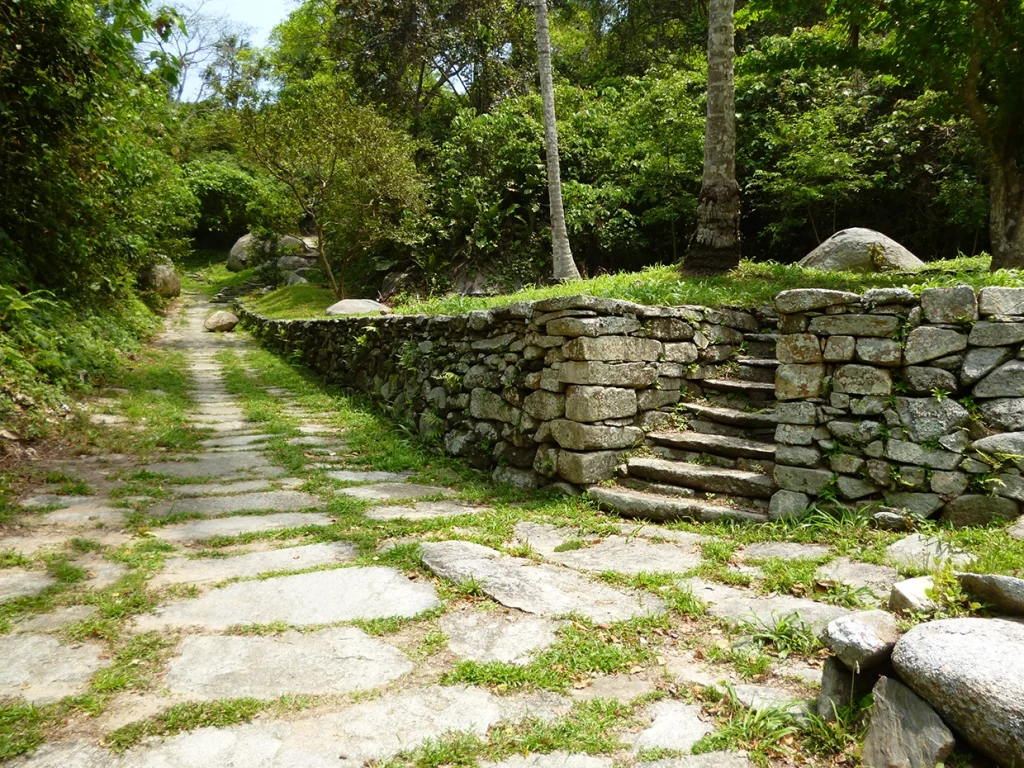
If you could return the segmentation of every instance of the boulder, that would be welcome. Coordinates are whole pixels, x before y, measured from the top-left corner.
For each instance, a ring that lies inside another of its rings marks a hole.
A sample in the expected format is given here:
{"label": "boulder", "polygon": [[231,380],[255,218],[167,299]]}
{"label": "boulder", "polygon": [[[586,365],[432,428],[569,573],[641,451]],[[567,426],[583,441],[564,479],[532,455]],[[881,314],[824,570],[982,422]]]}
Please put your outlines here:
{"label": "boulder", "polygon": [[934,579],[928,575],[905,580],[894,584],[889,598],[888,605],[889,610],[898,613],[930,613],[939,607],[929,593],[934,589]]}
{"label": "boulder", "polygon": [[139,285],[145,289],[152,291],[158,295],[167,298],[172,298],[180,295],[181,288],[180,279],[170,259],[166,257],[160,257],[155,263],[141,272],[139,276]]}
{"label": "boulder", "polygon": [[991,574],[961,573],[957,575],[964,592],[974,599],[991,605],[996,612],[1016,616],[1024,616],[1024,579],[1001,575]]}
{"label": "boulder", "polygon": [[896,618],[890,613],[880,610],[869,610],[840,617],[830,622],[821,633],[820,638],[823,644],[851,670],[858,673],[876,666],[887,660],[899,636]]}
{"label": "boulder", "polygon": [[932,768],[943,763],[955,746],[954,736],[931,707],[904,685],[893,679],[882,677],[873,690],[874,705],[862,752],[862,763],[869,768]]}
{"label": "boulder", "polygon": [[327,308],[326,314],[331,316],[348,315],[381,314],[386,314],[390,313],[390,309],[385,305],[373,300],[363,299],[346,299],[339,301]]}
{"label": "boulder", "polygon": [[204,327],[207,331],[216,332],[229,332],[236,326],[239,321],[237,316],[230,312],[226,311],[216,311],[204,321]]}
{"label": "boulder", "polygon": [[913,271],[923,267],[924,263],[900,244],[879,232],[864,228],[855,227],[837,232],[822,243],[798,263],[800,267],[831,271],[879,272],[896,271]]}
{"label": "boulder", "polygon": [[[239,238],[230,250],[227,267],[230,271],[239,272],[249,267],[249,259],[254,243],[254,238],[252,234],[246,234]],[[316,258],[316,253],[315,247],[311,248],[307,242],[297,237],[289,235],[280,235],[277,240],[276,249],[280,252],[286,249],[306,258]],[[269,245],[264,243],[261,248],[265,253],[269,252]]]}
{"label": "boulder", "polygon": [[933,706],[947,723],[977,750],[984,753],[1003,766],[1024,766],[1024,653],[1024,624],[998,619],[965,618],[940,620],[915,626],[897,642],[892,658],[895,669],[905,683],[922,698]]}

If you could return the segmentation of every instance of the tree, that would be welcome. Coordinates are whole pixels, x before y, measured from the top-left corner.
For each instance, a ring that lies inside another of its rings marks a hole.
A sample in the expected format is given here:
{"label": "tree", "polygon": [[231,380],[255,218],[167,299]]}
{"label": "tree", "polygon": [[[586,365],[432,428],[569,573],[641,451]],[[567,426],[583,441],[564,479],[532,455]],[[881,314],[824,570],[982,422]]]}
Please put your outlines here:
{"label": "tree", "polygon": [[738,265],[741,253],[740,222],[740,190],[736,178],[736,132],[734,66],[734,0],[710,0],[709,9],[707,116],[705,138],[703,177],[697,205],[697,225],[684,261],[684,271],[693,274],[718,274],[727,272]]}
{"label": "tree", "polygon": [[320,264],[337,299],[346,298],[345,272],[356,258],[392,244],[411,245],[414,239],[408,221],[420,211],[422,190],[412,156],[413,144],[369,107],[356,105],[332,77],[321,75],[308,82],[296,84],[260,104],[247,104],[242,113],[243,140],[254,160],[287,188],[315,231]]}
{"label": "tree", "polygon": [[538,68],[541,88],[551,224],[554,278],[559,281],[579,279],[580,274],[573,259],[566,228],[562,196],[556,115],[555,110],[550,38],[548,24],[547,0],[534,0],[536,19],[536,38],[538,54]]}

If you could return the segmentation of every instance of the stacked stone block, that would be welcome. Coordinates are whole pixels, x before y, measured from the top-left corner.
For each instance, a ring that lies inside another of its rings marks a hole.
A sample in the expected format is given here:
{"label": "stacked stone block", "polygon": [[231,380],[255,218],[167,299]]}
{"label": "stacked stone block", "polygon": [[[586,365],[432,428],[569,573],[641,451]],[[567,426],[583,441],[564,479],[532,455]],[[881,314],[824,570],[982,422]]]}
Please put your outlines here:
{"label": "stacked stone block", "polygon": [[922,518],[937,516],[956,525],[980,524],[1018,517],[1024,493],[1024,289],[957,287],[926,290],[918,297],[906,289],[877,289],[862,294],[818,289],[789,290],[775,297],[780,319],[776,389],[778,422],[775,479],[780,489],[771,500],[771,515],[778,517],[800,514],[817,499],[870,508],[880,522],[896,526],[906,523],[908,516]]}
{"label": "stacked stone block", "polygon": [[267,345],[300,357],[327,380],[371,395],[398,420],[414,425],[424,439],[436,441],[447,452],[493,472],[496,479],[526,488],[561,481],[583,486],[611,478],[624,452],[642,445],[646,430],[668,425],[684,392],[701,395],[700,382],[737,354],[746,333],[758,331],[758,321],[750,312],[695,307],[651,307],[605,298],[568,296],[451,316],[348,317],[306,321],[268,320],[241,309],[240,317]]}

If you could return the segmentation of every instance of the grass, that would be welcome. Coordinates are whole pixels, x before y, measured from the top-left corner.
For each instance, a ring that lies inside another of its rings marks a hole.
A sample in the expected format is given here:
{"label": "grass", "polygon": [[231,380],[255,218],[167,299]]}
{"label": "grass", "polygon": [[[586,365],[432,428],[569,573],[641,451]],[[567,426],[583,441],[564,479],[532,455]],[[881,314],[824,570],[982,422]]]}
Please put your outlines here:
{"label": "grass", "polygon": [[330,289],[312,284],[300,284],[280,288],[268,294],[251,298],[246,303],[247,308],[258,314],[279,319],[295,319],[321,317],[326,317],[325,310],[338,300]]}

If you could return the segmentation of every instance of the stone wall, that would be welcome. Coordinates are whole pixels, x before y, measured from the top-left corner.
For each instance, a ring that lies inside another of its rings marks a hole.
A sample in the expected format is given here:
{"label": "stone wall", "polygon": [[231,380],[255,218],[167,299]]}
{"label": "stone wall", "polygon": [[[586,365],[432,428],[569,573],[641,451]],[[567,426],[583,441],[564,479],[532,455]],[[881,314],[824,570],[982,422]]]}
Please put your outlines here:
{"label": "stone wall", "polygon": [[365,316],[305,321],[269,320],[240,309],[241,320],[267,345],[300,358],[329,381],[370,395],[395,418],[414,425],[422,437],[482,468],[493,469],[495,479],[528,488],[562,480],[580,486],[611,478],[623,452],[643,444],[645,429],[667,425],[683,390],[699,396],[701,379],[738,354],[746,333],[759,331],[758,319],[749,312],[695,307],[650,307],[609,299],[573,295],[456,316]]}
{"label": "stone wall", "polygon": [[979,524],[1019,515],[1024,490],[1024,289],[986,288],[977,293],[969,286],[925,290],[919,298],[906,289],[875,289],[862,295],[817,289],[787,290],[776,297],[780,328],[776,389],[778,422],[775,479],[780,489],[772,499],[771,510],[775,517],[798,513],[815,499],[834,498],[851,505],[870,503],[878,521],[899,527],[910,515],[923,518],[937,516],[956,525]]}

